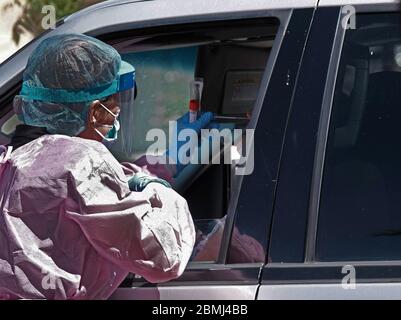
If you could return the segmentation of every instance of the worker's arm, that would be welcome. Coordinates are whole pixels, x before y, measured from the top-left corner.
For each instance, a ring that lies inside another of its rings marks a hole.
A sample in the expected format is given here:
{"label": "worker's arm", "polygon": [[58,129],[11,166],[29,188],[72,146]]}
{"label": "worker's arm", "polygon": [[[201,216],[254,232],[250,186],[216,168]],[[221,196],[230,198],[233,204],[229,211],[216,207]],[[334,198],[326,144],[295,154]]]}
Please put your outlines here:
{"label": "worker's arm", "polygon": [[[76,193],[80,195],[76,208],[72,207],[68,208],[67,213],[72,219],[78,223],[89,241],[98,252],[115,264],[128,271],[142,276],[150,282],[161,282],[173,279],[181,275],[185,268],[190,258],[195,240],[195,230],[186,200],[173,190],[159,183],[149,183],[142,192],[133,192],[129,190],[126,177],[121,167],[116,168],[116,160],[110,156],[109,163],[105,162],[98,176],[81,182]],[[81,196],[90,194],[90,197]]]}

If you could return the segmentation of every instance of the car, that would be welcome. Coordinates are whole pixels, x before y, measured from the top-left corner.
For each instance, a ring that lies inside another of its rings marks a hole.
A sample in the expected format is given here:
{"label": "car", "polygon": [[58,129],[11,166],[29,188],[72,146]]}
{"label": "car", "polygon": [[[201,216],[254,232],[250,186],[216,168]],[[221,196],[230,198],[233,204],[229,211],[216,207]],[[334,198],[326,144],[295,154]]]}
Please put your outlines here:
{"label": "car", "polygon": [[236,174],[239,163],[208,164],[184,169],[185,180],[177,179],[177,191],[187,199],[198,233],[197,250],[182,276],[166,283],[150,284],[138,275],[130,274],[114,293],[110,299],[239,299],[256,300],[291,299],[399,299],[401,286],[401,144],[399,128],[401,121],[401,14],[398,0],[352,0],[192,1],[115,1],[111,0],[89,7],[59,21],[56,28],[35,39],[0,65],[0,144],[8,144],[18,122],[12,107],[13,98],[20,90],[23,72],[30,54],[40,41],[52,35],[79,32],[96,37],[115,47],[137,69],[138,95],[130,119],[121,114],[122,122],[132,131],[129,151],[117,146],[112,153],[121,161],[132,161],[145,154],[151,142],[146,140],[146,132],[155,127],[168,131],[168,121],[175,119],[188,110],[188,84],[195,78],[203,78],[202,110],[217,113],[225,125],[253,131],[253,161],[245,162],[245,174]]}

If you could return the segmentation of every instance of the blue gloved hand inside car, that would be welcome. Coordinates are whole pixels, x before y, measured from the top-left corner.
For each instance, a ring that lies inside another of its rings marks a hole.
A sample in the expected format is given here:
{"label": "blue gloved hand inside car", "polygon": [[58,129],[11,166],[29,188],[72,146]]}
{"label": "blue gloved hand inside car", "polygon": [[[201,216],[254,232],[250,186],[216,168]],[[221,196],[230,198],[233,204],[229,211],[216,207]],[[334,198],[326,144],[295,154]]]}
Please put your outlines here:
{"label": "blue gloved hand inside car", "polygon": [[209,124],[214,118],[214,114],[211,112],[206,112],[202,113],[198,119],[194,122],[190,123],[189,120],[189,112],[187,112],[177,120],[177,128],[178,134],[181,130],[186,129],[191,129],[195,131],[199,134],[203,128],[207,128]]}
{"label": "blue gloved hand inside car", "polygon": [[[177,128],[176,132],[177,136],[172,137],[172,146],[174,147],[167,150],[166,154],[170,159],[176,163],[176,173],[178,174],[184,168],[187,163],[185,163],[180,155],[180,150],[185,144],[185,149],[189,152],[198,146],[199,139],[194,137],[200,137],[201,129],[208,128],[210,124],[214,117],[214,115],[212,112],[208,112],[202,113],[198,119],[194,122],[190,123],[189,120],[189,113],[187,112],[175,122]],[[179,139],[182,132],[186,139]],[[186,129],[191,129],[184,132],[182,131]],[[193,137],[195,139],[190,139]]]}

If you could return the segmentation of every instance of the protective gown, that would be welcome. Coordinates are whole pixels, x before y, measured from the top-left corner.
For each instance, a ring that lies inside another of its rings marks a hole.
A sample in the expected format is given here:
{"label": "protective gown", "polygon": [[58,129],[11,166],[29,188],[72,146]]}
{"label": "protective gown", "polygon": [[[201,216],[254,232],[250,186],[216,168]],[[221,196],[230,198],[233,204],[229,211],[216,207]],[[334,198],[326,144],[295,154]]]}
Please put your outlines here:
{"label": "protective gown", "polygon": [[0,168],[0,193],[1,197],[0,230],[0,298],[7,299],[19,298],[36,299],[107,299],[130,272],[140,275],[150,282],[163,282],[181,276],[191,255],[195,239],[194,225],[186,201],[173,190],[156,183],[151,183],[141,192],[130,192],[127,181],[135,172],[144,170],[134,164],[122,166],[100,142],[61,135],[46,135],[15,150]]}

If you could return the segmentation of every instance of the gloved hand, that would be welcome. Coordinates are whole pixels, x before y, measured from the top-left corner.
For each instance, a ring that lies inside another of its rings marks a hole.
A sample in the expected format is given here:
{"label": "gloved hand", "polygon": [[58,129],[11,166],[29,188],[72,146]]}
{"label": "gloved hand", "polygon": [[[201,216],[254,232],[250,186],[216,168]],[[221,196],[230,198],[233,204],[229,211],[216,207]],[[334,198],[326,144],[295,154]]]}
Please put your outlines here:
{"label": "gloved hand", "polygon": [[[185,166],[185,164],[182,164],[179,158],[179,153],[180,149],[183,145],[187,145],[188,140],[192,141],[189,137],[184,141],[179,141],[178,137],[181,131],[185,129],[190,129],[194,131],[199,137],[202,128],[208,128],[210,124],[214,117],[214,115],[212,112],[208,112],[202,113],[200,117],[194,122],[190,123],[189,120],[189,113],[187,112],[181,117],[177,120],[177,136],[173,138],[173,143],[177,146],[172,150],[167,150],[166,155],[171,158],[175,160],[176,164],[176,173],[178,174]],[[197,146],[191,146],[189,147],[192,149]]]}
{"label": "gloved hand", "polygon": [[128,181],[129,189],[132,191],[141,192],[150,183],[159,183],[171,189],[171,185],[166,181],[162,179],[148,175],[142,172],[138,172]]}
{"label": "gloved hand", "polygon": [[209,123],[214,119],[214,114],[211,112],[206,112],[202,113],[200,117],[194,122],[190,123],[189,120],[189,112],[187,112],[177,120],[177,133],[184,129],[190,129],[195,130],[198,134],[200,133],[202,128],[204,128],[208,127]]}

